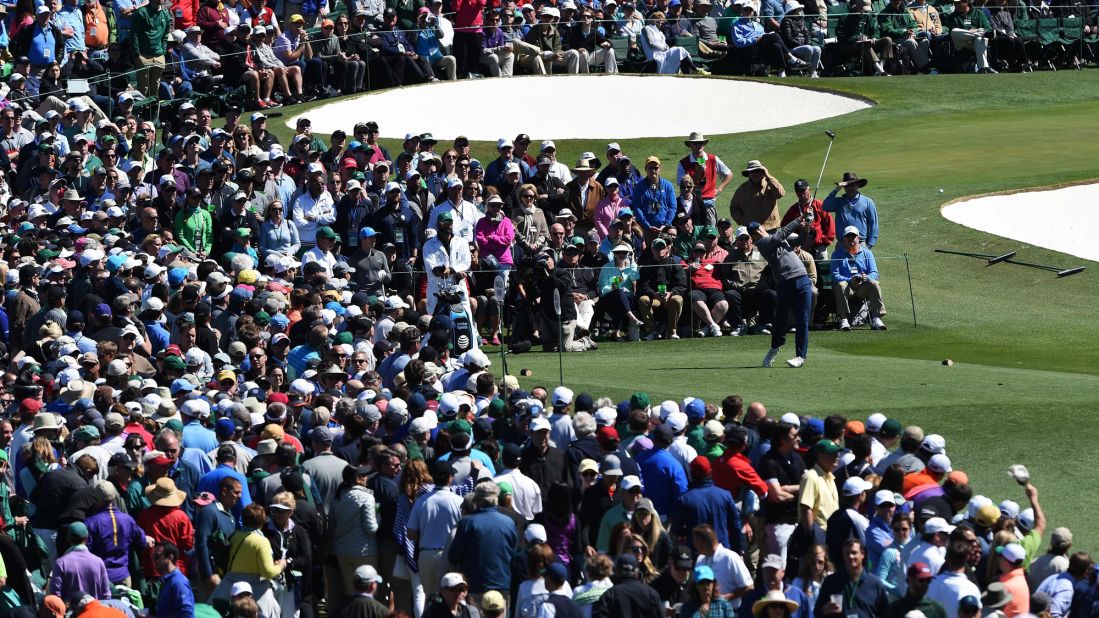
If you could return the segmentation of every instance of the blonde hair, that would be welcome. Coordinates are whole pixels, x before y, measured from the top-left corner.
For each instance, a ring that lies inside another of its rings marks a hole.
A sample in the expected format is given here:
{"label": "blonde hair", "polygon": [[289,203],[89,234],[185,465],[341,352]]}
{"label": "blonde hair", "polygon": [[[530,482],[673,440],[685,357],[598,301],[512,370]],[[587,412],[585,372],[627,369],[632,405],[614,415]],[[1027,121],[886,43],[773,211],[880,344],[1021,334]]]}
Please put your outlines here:
{"label": "blonde hair", "polygon": [[288,507],[291,512],[295,511],[296,501],[292,493],[285,491],[281,491],[273,496],[271,503],[272,505],[279,504]]}

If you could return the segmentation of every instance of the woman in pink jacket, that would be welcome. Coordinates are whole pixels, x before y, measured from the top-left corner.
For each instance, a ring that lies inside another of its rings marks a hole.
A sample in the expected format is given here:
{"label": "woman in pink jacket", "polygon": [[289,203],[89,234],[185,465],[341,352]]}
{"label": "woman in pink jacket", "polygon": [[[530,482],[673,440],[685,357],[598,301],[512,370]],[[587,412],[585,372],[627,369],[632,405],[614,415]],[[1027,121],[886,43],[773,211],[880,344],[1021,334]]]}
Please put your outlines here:
{"label": "woman in pink jacket", "polygon": [[[508,272],[513,268],[513,259],[511,248],[515,238],[515,228],[510,218],[502,213],[503,201],[493,186],[487,189],[486,214],[474,225],[475,239],[481,258],[481,269],[487,270],[491,268],[490,256],[495,259],[497,270],[504,275],[506,288]],[[492,345],[499,345],[499,314],[492,321]]]}
{"label": "woman in pink jacket", "polygon": [[629,200],[621,196],[619,190],[619,181],[613,176],[609,176],[604,184],[606,195],[596,206],[594,216],[594,225],[600,241],[608,237],[610,224],[616,220],[621,209],[630,205]]}

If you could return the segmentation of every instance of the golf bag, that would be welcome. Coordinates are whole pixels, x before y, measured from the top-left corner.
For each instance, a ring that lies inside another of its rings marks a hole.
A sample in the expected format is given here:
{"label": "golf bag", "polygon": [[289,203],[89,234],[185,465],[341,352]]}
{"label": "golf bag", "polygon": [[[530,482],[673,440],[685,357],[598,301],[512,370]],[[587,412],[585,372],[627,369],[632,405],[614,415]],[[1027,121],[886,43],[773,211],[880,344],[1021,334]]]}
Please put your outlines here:
{"label": "golf bag", "polygon": [[451,356],[455,357],[477,346],[475,341],[476,331],[470,317],[466,311],[463,301],[465,291],[459,284],[451,282],[434,294],[438,301],[435,307],[435,315],[449,315],[453,324],[451,332],[452,346]]}

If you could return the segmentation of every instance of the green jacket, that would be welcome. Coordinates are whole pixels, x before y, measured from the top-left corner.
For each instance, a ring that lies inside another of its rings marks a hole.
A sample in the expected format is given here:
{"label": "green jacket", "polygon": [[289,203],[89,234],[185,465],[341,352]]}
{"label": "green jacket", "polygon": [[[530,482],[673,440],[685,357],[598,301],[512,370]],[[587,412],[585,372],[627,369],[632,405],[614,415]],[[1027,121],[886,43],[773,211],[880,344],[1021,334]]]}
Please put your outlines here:
{"label": "green jacket", "polygon": [[700,226],[695,226],[692,230],[691,234],[687,235],[680,232],[673,243],[672,252],[675,255],[683,259],[688,259],[691,257],[694,244],[698,241],[698,237],[700,232]]}
{"label": "green jacket", "polygon": [[963,17],[960,13],[956,11],[950,14],[942,16],[943,25],[947,32],[957,29],[965,30],[980,29],[991,31],[991,25],[982,9],[972,9]]}
{"label": "green jacket", "polygon": [[836,35],[839,42],[850,44],[856,43],[864,36],[871,39],[879,38],[877,23],[873,15],[866,13],[851,13],[842,17],[837,25]]}
{"label": "green jacket", "polygon": [[946,613],[942,605],[934,600],[923,597],[918,598],[907,595],[890,604],[883,618],[903,618],[908,612],[915,611],[920,611],[928,618],[946,618]]}
{"label": "green jacket", "polygon": [[[398,27],[403,30],[415,30],[417,27],[417,19],[419,8],[426,6],[424,0],[386,0],[386,7],[393,9],[397,12],[398,18]],[[414,40],[414,33],[410,33],[408,37],[410,41]]]}
{"label": "green jacket", "polygon": [[187,212],[186,206],[176,216],[174,222],[174,231],[177,239],[181,245],[203,256],[209,255],[212,250],[213,228],[213,221],[209,212],[204,209],[197,209]]}
{"label": "green jacket", "polygon": [[881,36],[887,36],[892,38],[896,42],[904,38],[907,30],[911,30],[915,31],[917,27],[915,20],[906,8],[902,7],[896,14],[888,7],[878,17],[878,26]]}
{"label": "green jacket", "polygon": [[162,4],[155,10],[148,4],[134,11],[131,23],[130,38],[132,49],[139,55],[147,58],[161,56],[166,53],[166,40],[172,25],[172,21],[169,13]]}

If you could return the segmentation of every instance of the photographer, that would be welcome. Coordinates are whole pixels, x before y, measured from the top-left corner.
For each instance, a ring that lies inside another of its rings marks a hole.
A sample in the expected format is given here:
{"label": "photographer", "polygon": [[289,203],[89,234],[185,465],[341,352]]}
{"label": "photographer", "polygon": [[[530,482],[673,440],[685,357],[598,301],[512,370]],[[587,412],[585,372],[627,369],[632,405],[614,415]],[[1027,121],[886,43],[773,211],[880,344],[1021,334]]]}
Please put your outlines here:
{"label": "photographer", "polygon": [[312,547],[321,539],[311,539],[307,527],[292,524],[291,520],[296,504],[293,494],[283,491],[274,496],[269,507],[271,516],[263,530],[273,549],[275,561],[285,560],[286,566],[281,575],[283,579],[282,583],[288,590],[293,592],[294,607],[300,611],[303,604],[308,604],[309,592],[312,588]]}
{"label": "photographer", "polygon": [[[564,270],[557,269],[553,256],[548,253],[542,253],[537,257],[533,272],[534,287],[539,291],[539,306],[543,320],[541,330],[544,352],[554,352],[560,344],[565,352],[581,352],[590,348],[585,342],[575,339],[577,313],[575,303],[569,301],[572,291],[571,281]],[[554,298],[555,289],[561,300],[561,313],[559,317],[556,312]]]}

